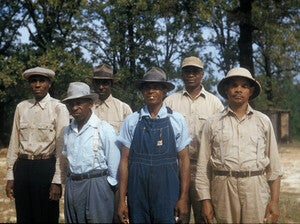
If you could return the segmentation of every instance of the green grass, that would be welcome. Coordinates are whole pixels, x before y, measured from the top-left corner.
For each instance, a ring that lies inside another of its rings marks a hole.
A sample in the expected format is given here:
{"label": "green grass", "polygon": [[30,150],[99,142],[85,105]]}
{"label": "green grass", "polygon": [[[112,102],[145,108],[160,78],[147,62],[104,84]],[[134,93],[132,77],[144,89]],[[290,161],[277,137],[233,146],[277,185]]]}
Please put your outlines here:
{"label": "green grass", "polygon": [[281,192],[280,197],[280,215],[278,224],[279,223],[300,223],[300,195],[298,194],[289,193]]}

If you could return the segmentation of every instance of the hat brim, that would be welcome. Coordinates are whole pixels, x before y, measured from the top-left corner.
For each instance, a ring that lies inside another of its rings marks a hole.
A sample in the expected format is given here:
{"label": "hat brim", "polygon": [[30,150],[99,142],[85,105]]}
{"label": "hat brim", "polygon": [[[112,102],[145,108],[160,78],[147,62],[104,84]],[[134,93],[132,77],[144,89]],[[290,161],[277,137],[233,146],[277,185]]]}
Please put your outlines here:
{"label": "hat brim", "polygon": [[49,78],[51,80],[53,80],[55,75],[50,74],[46,73],[39,72],[39,73],[34,72],[32,73],[25,73],[22,75],[24,79],[28,80],[30,77],[35,75],[38,76],[43,76]]}
{"label": "hat brim", "polygon": [[171,83],[166,81],[166,82],[149,81],[136,81],[135,84],[136,88],[140,90],[141,90],[143,85],[147,83],[157,83],[165,86],[169,92],[170,91],[173,90],[175,87],[175,85]]}
{"label": "hat brim", "polygon": [[79,99],[83,98],[86,99],[93,99],[91,100],[95,101],[99,98],[98,94],[94,93],[91,94],[78,96],[71,96],[66,98],[61,101],[64,103],[65,103],[70,100]]}
{"label": "hat brim", "polygon": [[252,85],[254,88],[253,94],[249,97],[249,100],[253,100],[254,99],[259,95],[261,91],[261,87],[259,83],[256,81],[248,78],[244,76],[232,76],[230,77],[224,78],[218,83],[217,88],[218,92],[223,98],[228,99],[227,95],[225,91],[225,88],[228,83],[232,78],[236,77],[240,77],[248,79],[252,84]]}
{"label": "hat brim", "polygon": [[96,76],[92,77],[87,77],[92,80],[94,79],[98,79],[103,80],[101,79],[106,80],[114,80],[114,78],[108,77],[101,77]]}
{"label": "hat brim", "polygon": [[185,64],[181,66],[181,68],[190,67],[196,67],[202,69],[203,69],[203,66],[200,65],[195,63],[187,63],[189,64]]}

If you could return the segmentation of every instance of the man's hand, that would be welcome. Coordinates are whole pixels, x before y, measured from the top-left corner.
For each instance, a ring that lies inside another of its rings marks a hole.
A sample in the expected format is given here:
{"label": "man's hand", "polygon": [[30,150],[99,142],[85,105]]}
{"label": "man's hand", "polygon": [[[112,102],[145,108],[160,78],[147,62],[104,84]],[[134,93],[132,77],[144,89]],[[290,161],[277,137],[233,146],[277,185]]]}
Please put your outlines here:
{"label": "man's hand", "polygon": [[6,187],[6,193],[7,197],[11,199],[12,201],[14,198],[14,194],[13,190],[14,180],[7,180]]}
{"label": "man's hand", "polygon": [[118,215],[121,222],[122,223],[127,224],[129,223],[128,208],[125,202],[126,201],[119,201],[118,210]]}
{"label": "man's hand", "polygon": [[[188,214],[188,211],[187,200],[179,199],[176,204],[175,209],[175,221],[179,223],[180,222],[185,222],[187,214]],[[177,219],[178,216],[178,221]]]}
{"label": "man's hand", "polygon": [[202,214],[204,218],[206,224],[207,223],[212,224],[214,221],[214,216],[213,218],[214,214],[213,207],[210,199],[207,199],[202,201]]}
{"label": "man's hand", "polygon": [[56,201],[60,199],[62,195],[62,188],[60,184],[54,184],[52,183],[49,190],[50,191],[49,194],[49,198],[50,200],[54,200]]}
{"label": "man's hand", "polygon": [[270,201],[267,206],[264,219],[264,223],[277,223],[278,221],[279,216],[280,214],[279,210],[279,206],[277,202],[271,201]]}

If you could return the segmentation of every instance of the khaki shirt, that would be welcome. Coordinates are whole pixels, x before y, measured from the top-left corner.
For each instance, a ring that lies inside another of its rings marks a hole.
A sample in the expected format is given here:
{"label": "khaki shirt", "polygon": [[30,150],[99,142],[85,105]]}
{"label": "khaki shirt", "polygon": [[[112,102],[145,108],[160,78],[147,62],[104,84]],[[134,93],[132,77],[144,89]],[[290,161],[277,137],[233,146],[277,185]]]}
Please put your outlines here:
{"label": "khaki shirt", "polygon": [[192,178],[195,174],[196,170],[196,164],[198,157],[201,138],[202,129],[203,125],[207,119],[213,115],[222,111],[224,107],[220,100],[214,95],[206,91],[203,86],[199,95],[194,99],[192,99],[187,91],[184,89],[167,97],[163,102],[172,109],[181,113],[185,117],[189,130],[192,141],[189,146],[189,150],[191,166],[191,172]]}
{"label": "khaki shirt", "polygon": [[227,108],[221,113],[208,120],[204,126],[202,135],[201,148],[197,164],[196,187],[200,200],[210,199],[210,182],[213,170],[251,171],[266,169],[266,178],[273,181],[282,175],[282,169],[280,164],[277,143],[271,121],[266,115],[253,109],[248,104],[248,109],[246,114],[243,119],[239,120],[231,109]]}
{"label": "khaki shirt", "polygon": [[113,126],[116,132],[119,133],[120,128],[122,123],[126,116],[127,116],[132,113],[132,111],[129,105],[110,95],[104,102],[96,101],[93,107],[93,110],[96,115],[101,119],[106,121]]}
{"label": "khaki shirt", "polygon": [[13,166],[19,154],[38,155],[44,154],[49,155],[56,154],[56,170],[52,182],[53,183],[61,184],[61,168],[60,164],[63,145],[63,128],[69,124],[69,113],[65,105],[59,102],[59,100],[53,98],[48,94],[39,102],[37,102],[33,99],[26,100],[18,104],[15,111],[13,126],[7,156],[7,180],[13,180]]}

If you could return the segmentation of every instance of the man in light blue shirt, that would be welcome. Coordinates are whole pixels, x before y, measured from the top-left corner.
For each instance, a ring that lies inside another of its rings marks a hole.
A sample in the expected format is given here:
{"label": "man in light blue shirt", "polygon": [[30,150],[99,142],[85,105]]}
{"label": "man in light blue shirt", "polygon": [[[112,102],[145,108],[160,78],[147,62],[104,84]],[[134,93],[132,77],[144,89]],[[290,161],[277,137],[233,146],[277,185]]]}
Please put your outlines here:
{"label": "man in light blue shirt", "polygon": [[[164,105],[163,101],[168,91],[174,88],[174,85],[166,80],[166,75],[162,69],[154,67],[146,72],[142,80],[137,81],[137,87],[142,93],[146,105],[139,110],[127,116],[123,122],[118,140],[122,143],[122,154],[119,169],[119,174],[120,182],[119,187],[120,197],[118,209],[118,214],[122,223],[130,222],[131,223],[174,223],[180,220],[184,220],[188,211],[187,205],[190,176],[190,166],[188,152],[188,146],[191,140],[184,117],[179,113],[171,110]],[[128,208],[126,202],[126,194],[127,196]]]}
{"label": "man in light blue shirt", "polygon": [[92,111],[93,101],[99,96],[90,92],[90,88],[87,84],[80,82],[74,82],[69,84],[68,93],[68,97],[62,101],[66,104],[70,113],[74,118],[71,124],[64,130],[64,148],[63,153],[66,157],[69,163],[65,189],[65,217],[67,223],[109,223],[113,221],[114,205],[114,194],[113,190],[117,183],[117,172],[120,159],[120,152],[116,144],[116,134],[112,126],[105,121],[100,120]]}

